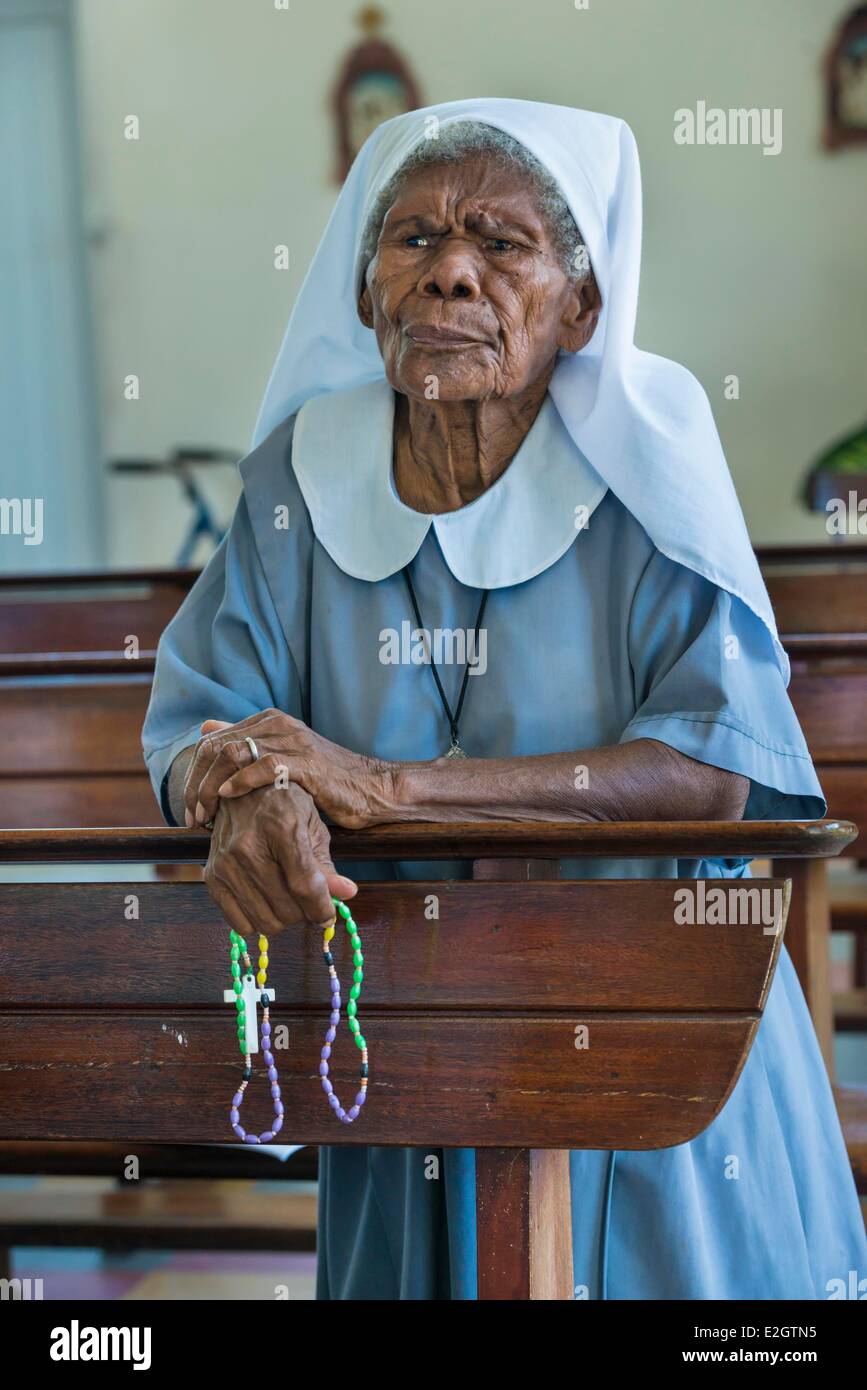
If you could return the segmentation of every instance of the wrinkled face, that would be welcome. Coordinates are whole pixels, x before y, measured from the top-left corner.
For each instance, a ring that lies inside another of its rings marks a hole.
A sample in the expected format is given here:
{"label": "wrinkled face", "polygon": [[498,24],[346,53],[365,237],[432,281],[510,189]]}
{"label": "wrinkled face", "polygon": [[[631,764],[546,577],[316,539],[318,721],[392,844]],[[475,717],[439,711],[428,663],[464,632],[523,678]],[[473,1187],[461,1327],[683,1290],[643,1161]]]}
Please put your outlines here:
{"label": "wrinkled face", "polygon": [[396,391],[419,399],[474,400],[517,395],[550,369],[559,348],[576,353],[592,337],[601,304],[592,274],[577,282],[566,273],[541,209],[533,182],[522,172],[484,154],[456,163],[427,166],[408,175],[385,218],[375,256],[368,268],[358,308],[362,321],[375,332],[389,382]]}

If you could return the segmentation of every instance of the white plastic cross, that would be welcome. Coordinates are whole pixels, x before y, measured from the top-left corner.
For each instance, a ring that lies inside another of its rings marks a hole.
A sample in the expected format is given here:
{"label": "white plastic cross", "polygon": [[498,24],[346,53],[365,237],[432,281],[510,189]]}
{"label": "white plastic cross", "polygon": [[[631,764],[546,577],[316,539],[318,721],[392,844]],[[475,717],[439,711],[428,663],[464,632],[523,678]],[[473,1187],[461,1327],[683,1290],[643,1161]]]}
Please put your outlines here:
{"label": "white plastic cross", "polygon": [[[257,1018],[257,1004],[261,1002],[262,990],[257,987],[255,979],[251,973],[242,977],[242,987],[241,997],[244,1002],[244,1013],[247,1050],[250,1054],[259,1052],[259,1044]],[[226,989],[223,994],[224,1002],[234,1004],[237,996],[234,989]],[[268,996],[269,1003],[274,1001],[276,992],[268,985],[265,990]]]}

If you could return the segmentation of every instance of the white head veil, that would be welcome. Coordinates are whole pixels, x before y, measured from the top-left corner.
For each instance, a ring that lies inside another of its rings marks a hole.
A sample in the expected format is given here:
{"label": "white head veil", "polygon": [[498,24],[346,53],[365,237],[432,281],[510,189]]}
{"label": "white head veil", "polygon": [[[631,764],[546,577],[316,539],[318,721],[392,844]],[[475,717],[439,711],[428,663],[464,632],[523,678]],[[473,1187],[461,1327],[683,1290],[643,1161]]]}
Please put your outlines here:
{"label": "white head veil", "polygon": [[380,191],[419,142],[430,141],[447,122],[474,120],[499,128],[521,142],[550,172],[562,191],[585,241],[604,305],[592,340],[578,355],[562,354],[551,379],[550,395],[572,439],[612,491],[640,523],[660,551],[741,599],[767,626],[786,680],[789,664],[778,639],[772,609],[752,549],[705,392],[686,367],[635,347],[642,222],[640,170],[635,138],[627,124],[618,118],[571,108],[511,99],[483,98],[431,106],[387,121],[370,136],[353,164],[303,284],[267,388],[254,433],[253,447],[313,396],[352,388],[383,377],[384,369],[374,335],[358,319],[359,252],[368,214]]}

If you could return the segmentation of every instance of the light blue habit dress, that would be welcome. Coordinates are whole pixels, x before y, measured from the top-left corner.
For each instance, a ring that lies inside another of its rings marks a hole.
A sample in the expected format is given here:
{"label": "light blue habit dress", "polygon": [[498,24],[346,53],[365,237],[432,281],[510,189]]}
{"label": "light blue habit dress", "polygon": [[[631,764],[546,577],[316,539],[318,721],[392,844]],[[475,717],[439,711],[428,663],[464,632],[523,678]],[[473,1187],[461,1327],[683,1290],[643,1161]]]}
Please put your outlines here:
{"label": "light blue habit dress", "polygon": [[[281,707],[342,746],[386,759],[433,759],[448,748],[448,729],[429,666],[382,661],[384,633],[414,622],[401,569],[408,562],[426,628],[472,629],[483,587],[492,586],[485,616],[486,670],[470,677],[460,737],[470,756],[493,757],[583,749],[648,737],[751,780],[746,818],[812,818],[825,806],[765,625],[739,599],[659,552],[636,520],[577,453],[549,396],[514,461],[488,492],[462,510],[432,520],[409,510],[396,495],[391,476],[392,393],[383,381],[313,401],[281,424],[242,463],[244,491],[229,534],[162,638],[144,740],[150,774],[159,793],[176,753],[196,741],[204,718],[238,721],[266,707]],[[718,1118],[695,1141],[662,1151],[571,1154],[575,1297],[597,1299],[823,1299],[854,1270],[867,1275],[864,1229],[829,1084],[795,970],[783,949],[759,1033],[734,1092]],[[333,1299],[466,1299],[475,1297],[474,1152],[445,1151],[441,1180],[427,1180],[422,1150],[346,1147],[321,1150],[318,1296]],[[561,877],[742,876],[744,861],[580,861],[563,861]],[[400,879],[467,876],[467,864],[414,863],[389,866]],[[329,466],[352,478],[358,505],[329,501]],[[356,880],[388,876],[389,865],[338,864]],[[373,552],[386,577],[374,583],[352,576]],[[453,706],[464,668],[443,664],[441,676]],[[344,448],[331,462],[315,456],[344,426]],[[588,525],[575,528],[575,498],[587,504]]]}

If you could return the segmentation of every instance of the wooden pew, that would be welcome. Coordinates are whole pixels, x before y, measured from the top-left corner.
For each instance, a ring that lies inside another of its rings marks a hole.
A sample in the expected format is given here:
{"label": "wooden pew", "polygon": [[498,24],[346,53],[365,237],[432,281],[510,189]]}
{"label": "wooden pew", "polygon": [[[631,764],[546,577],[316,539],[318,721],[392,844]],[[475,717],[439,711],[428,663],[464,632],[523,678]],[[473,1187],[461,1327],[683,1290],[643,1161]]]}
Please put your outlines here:
{"label": "wooden pew", "polygon": [[867,543],[846,540],[840,543],[775,544],[756,547],[756,553],[773,605],[779,631],[788,638],[810,638],[817,635],[847,637],[865,635],[867,612]]}
{"label": "wooden pew", "polygon": [[[266,1179],[316,1182],[318,1175],[317,1150],[312,1147],[302,1149],[286,1159],[263,1165],[260,1155],[242,1150],[234,1146],[171,1144],[139,1145],[136,1151],[143,1178],[158,1180],[187,1178],[215,1182],[234,1179],[257,1182]],[[128,1151],[123,1144],[108,1142],[91,1143],[52,1141],[38,1142],[0,1141],[0,1175],[28,1175],[121,1178]]]}
{"label": "wooden pew", "polygon": [[[867,827],[867,545],[855,542],[834,545],[764,547],[757,551],[781,634],[793,667],[790,693],[828,801],[830,815],[853,821],[863,832]],[[830,996],[828,931],[837,929],[856,935],[855,983],[858,990],[867,989],[867,898],[842,886],[843,896],[830,901],[821,867],[800,870],[814,883],[814,908],[804,925],[805,936],[790,930],[790,948],[795,956],[826,1056],[830,1060],[834,1022]],[[838,1018],[837,1026],[866,1026],[867,1015],[857,993],[846,1000],[847,1014]],[[863,843],[849,851],[854,857],[863,854]]]}
{"label": "wooden pew", "polygon": [[[683,1143],[701,1132],[724,1106],[756,1034],[776,961],[788,900],[787,881],[764,883],[782,891],[779,929],[677,925],[674,894],[690,880],[551,880],[552,862],[565,857],[652,858],[753,855],[796,861],[839,853],[855,835],[853,827],[828,821],[814,823],[402,826],[333,834],[333,854],[338,859],[472,859],[473,880],[364,883],[357,906],[367,954],[363,1019],[372,1054],[371,1098],[357,1126],[337,1126],[318,1087],[318,1058],[328,993],[316,943],[307,933],[287,933],[274,943],[269,981],[277,992],[274,1025],[288,1024],[291,1043],[279,1062],[288,1122],[283,1137],[294,1142],[476,1147],[480,1298],[571,1298],[572,1290],[567,1149],[652,1148]],[[228,1107],[239,1069],[223,996],[227,931],[201,883],[31,883],[0,885],[0,941],[17,968],[0,976],[0,1139],[141,1143],[226,1141]],[[187,831],[0,832],[0,862],[202,862],[207,838]],[[357,1054],[345,1041],[333,1060],[337,1089],[351,1087]],[[122,905],[131,892],[139,898],[139,920],[126,923]],[[16,1239],[12,1212],[0,1225],[6,1240]],[[575,1045],[583,1027],[590,1029],[592,1047]],[[262,1110],[261,1096],[249,1101],[252,1123]],[[432,894],[439,904],[435,920],[425,911]]]}
{"label": "wooden pew", "polygon": [[107,1192],[81,1186],[31,1193],[16,1191],[0,1197],[0,1278],[11,1278],[9,1255],[12,1247],[93,1248],[125,1254],[138,1250],[216,1250],[302,1252],[315,1250],[316,1191],[267,1180],[261,1173],[254,1184],[220,1184],[195,1178],[166,1182],[120,1183]]}
{"label": "wooden pew", "polygon": [[55,674],[73,658],[95,672],[123,673],[130,665],[123,653],[127,636],[136,635],[143,669],[152,671],[159,638],[197,578],[199,570],[145,570],[103,571],[92,573],[54,573],[0,576],[0,675]]}
{"label": "wooden pew", "polygon": [[152,825],[161,819],[142,761],[140,735],[149,697],[158,640],[197,576],[194,570],[143,571],[84,574],[5,576],[0,579],[0,722],[15,735],[0,742],[0,826]]}
{"label": "wooden pew", "polygon": [[[147,706],[159,638],[200,573],[198,569],[175,569],[0,576],[0,719],[15,735],[0,742],[0,827],[155,825],[163,821],[141,758],[141,728]],[[287,1183],[316,1181],[316,1149],[307,1149],[283,1163],[265,1163],[234,1148],[156,1145],[141,1149],[142,1172],[161,1181],[238,1179]],[[0,1174],[117,1176],[123,1172],[124,1146],[106,1144],[0,1143]],[[250,1204],[224,1214],[220,1239],[243,1249]],[[311,1232],[286,1230],[287,1248],[305,1249]],[[123,651],[131,634],[138,640],[138,659],[130,661]],[[174,1212],[172,1229],[176,1248],[185,1242]],[[135,1213],[128,1213],[127,1225],[132,1232]],[[195,1223],[191,1218],[189,1239],[195,1238]],[[116,1240],[125,1239],[121,1223]]]}
{"label": "wooden pew", "polygon": [[[867,828],[867,543],[848,541],[838,544],[768,546],[756,550],[792,668],[790,692],[832,814],[855,823],[862,834]],[[850,1028],[862,1032],[867,1024],[867,896],[841,881],[831,894],[824,864],[804,861],[795,868],[795,909],[790,916],[787,943],[805,992],[829,1072],[834,1079],[834,1032]],[[835,1086],[835,1094],[858,1190],[867,1194],[867,1086]],[[830,931],[851,931],[855,940],[855,989],[844,996],[832,996],[830,976]],[[843,852],[857,858],[863,854],[863,839]]]}

